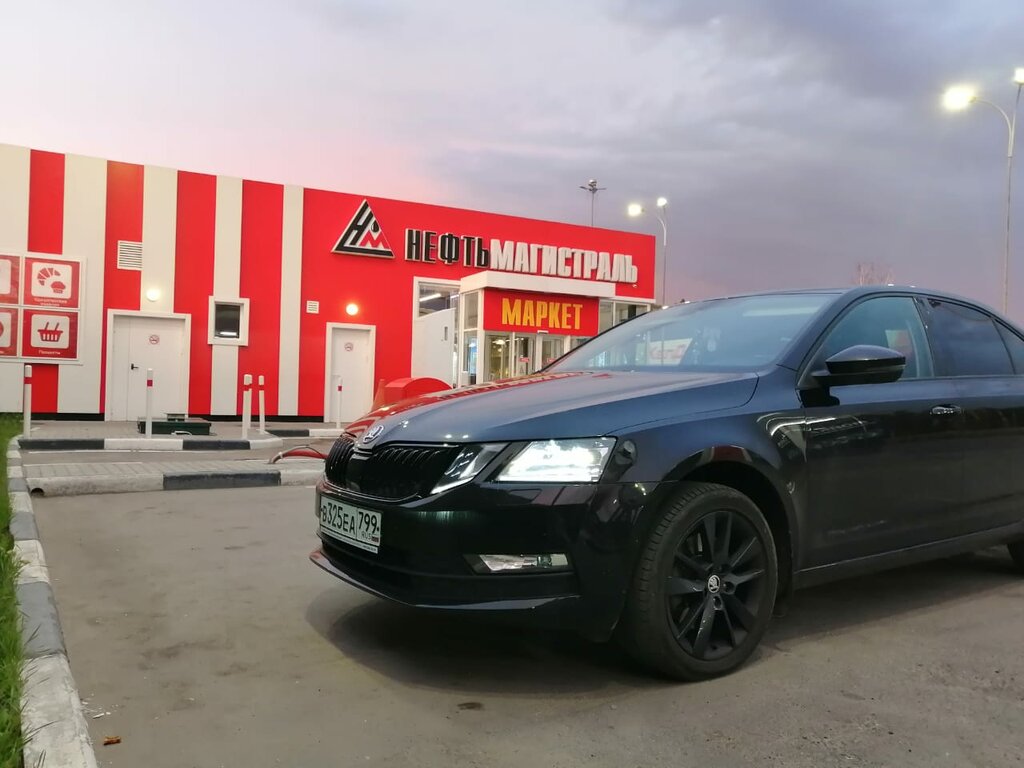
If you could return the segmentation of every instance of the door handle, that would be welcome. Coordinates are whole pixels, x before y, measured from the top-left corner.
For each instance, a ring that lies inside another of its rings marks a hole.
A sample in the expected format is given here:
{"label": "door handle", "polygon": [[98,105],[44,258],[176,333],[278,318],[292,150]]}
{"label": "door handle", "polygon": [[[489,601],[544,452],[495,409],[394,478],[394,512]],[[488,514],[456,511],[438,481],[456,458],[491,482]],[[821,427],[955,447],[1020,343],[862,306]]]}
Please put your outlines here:
{"label": "door handle", "polygon": [[959,414],[963,411],[959,406],[953,405],[939,405],[932,408],[930,412],[932,416],[950,416]]}
{"label": "door handle", "polygon": [[136,370],[140,367],[133,363],[131,363],[130,366],[130,370]]}

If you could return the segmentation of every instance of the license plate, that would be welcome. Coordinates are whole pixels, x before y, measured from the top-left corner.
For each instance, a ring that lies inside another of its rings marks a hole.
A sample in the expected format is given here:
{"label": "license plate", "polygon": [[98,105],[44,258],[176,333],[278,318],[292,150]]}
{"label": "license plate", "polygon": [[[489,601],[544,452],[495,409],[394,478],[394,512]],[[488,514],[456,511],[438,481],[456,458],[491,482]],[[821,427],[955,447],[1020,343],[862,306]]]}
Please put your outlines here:
{"label": "license plate", "polygon": [[319,503],[320,530],[352,546],[377,554],[381,543],[382,523],[382,515],[378,512],[362,509],[321,496]]}

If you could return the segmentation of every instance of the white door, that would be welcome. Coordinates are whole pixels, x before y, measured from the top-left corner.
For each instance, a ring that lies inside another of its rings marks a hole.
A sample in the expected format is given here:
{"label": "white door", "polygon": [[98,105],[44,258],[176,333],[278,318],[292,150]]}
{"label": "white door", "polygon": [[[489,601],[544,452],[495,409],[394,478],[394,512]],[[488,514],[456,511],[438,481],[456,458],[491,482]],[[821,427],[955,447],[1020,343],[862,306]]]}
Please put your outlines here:
{"label": "white door", "polygon": [[133,420],[145,416],[146,371],[152,368],[154,376],[153,397],[153,418],[162,418],[169,413],[185,413],[187,409],[187,355],[188,343],[185,319],[118,315],[114,315],[112,327],[112,350],[110,376],[107,386],[110,390],[110,418],[114,420]]}
{"label": "white door", "polygon": [[412,359],[411,372],[413,377],[433,377],[450,385],[455,382],[455,355],[456,351],[454,331],[455,317],[455,308],[450,308],[414,318],[412,341]]}
{"label": "white door", "polygon": [[[373,365],[374,353],[371,330],[367,328],[337,327],[331,329],[329,368],[327,380],[325,412],[328,421],[337,421],[348,422],[358,419],[371,409],[373,397]],[[343,387],[340,400],[340,411],[337,391],[339,380]]]}

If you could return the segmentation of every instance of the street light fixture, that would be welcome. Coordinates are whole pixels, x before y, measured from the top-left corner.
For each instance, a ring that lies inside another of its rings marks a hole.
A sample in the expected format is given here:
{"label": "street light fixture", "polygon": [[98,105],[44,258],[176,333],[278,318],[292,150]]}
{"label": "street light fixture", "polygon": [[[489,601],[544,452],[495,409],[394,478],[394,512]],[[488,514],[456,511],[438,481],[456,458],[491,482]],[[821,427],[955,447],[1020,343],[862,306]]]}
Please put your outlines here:
{"label": "street light fixture", "polygon": [[976,89],[968,85],[959,85],[951,87],[944,93],[942,101],[945,108],[952,111],[961,111],[975,103],[984,104],[996,110],[1005,121],[1008,131],[1006,189],[1006,221],[1003,272],[1002,312],[1006,314],[1008,307],[1009,279],[1009,266],[1011,249],[1012,193],[1013,163],[1017,112],[1024,86],[1024,67],[1019,67],[1014,70],[1013,81],[1017,87],[1013,109],[1010,113],[991,101],[980,98]]}
{"label": "street light fixture", "polygon": [[590,203],[590,224],[592,228],[594,225],[594,212],[596,196],[599,191],[603,191],[607,188],[597,186],[599,182],[595,179],[589,179],[586,185],[580,185],[579,188],[589,193],[591,198]]}
{"label": "street light fixture", "polygon": [[[664,197],[658,197],[656,201],[656,211],[653,213],[663,228],[662,251],[661,260],[662,266],[661,297],[661,304],[664,309],[667,305],[666,299],[667,237],[667,210],[668,200]],[[639,217],[645,213],[644,207],[638,203],[632,203],[627,206],[627,214],[631,217]]]}

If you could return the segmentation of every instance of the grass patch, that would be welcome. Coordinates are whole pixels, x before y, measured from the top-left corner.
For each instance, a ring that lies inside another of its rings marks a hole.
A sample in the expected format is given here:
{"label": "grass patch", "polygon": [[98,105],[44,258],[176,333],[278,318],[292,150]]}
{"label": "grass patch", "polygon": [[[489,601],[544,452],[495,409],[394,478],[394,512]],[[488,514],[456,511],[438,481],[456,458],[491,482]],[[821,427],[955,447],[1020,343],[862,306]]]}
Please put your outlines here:
{"label": "grass patch", "polygon": [[21,431],[21,418],[0,414],[0,768],[17,768],[22,765],[22,739],[20,715],[22,652],[20,629],[21,621],[15,590],[15,584],[18,566],[13,553],[13,541],[9,533],[11,510],[7,489],[6,454],[8,441]]}

